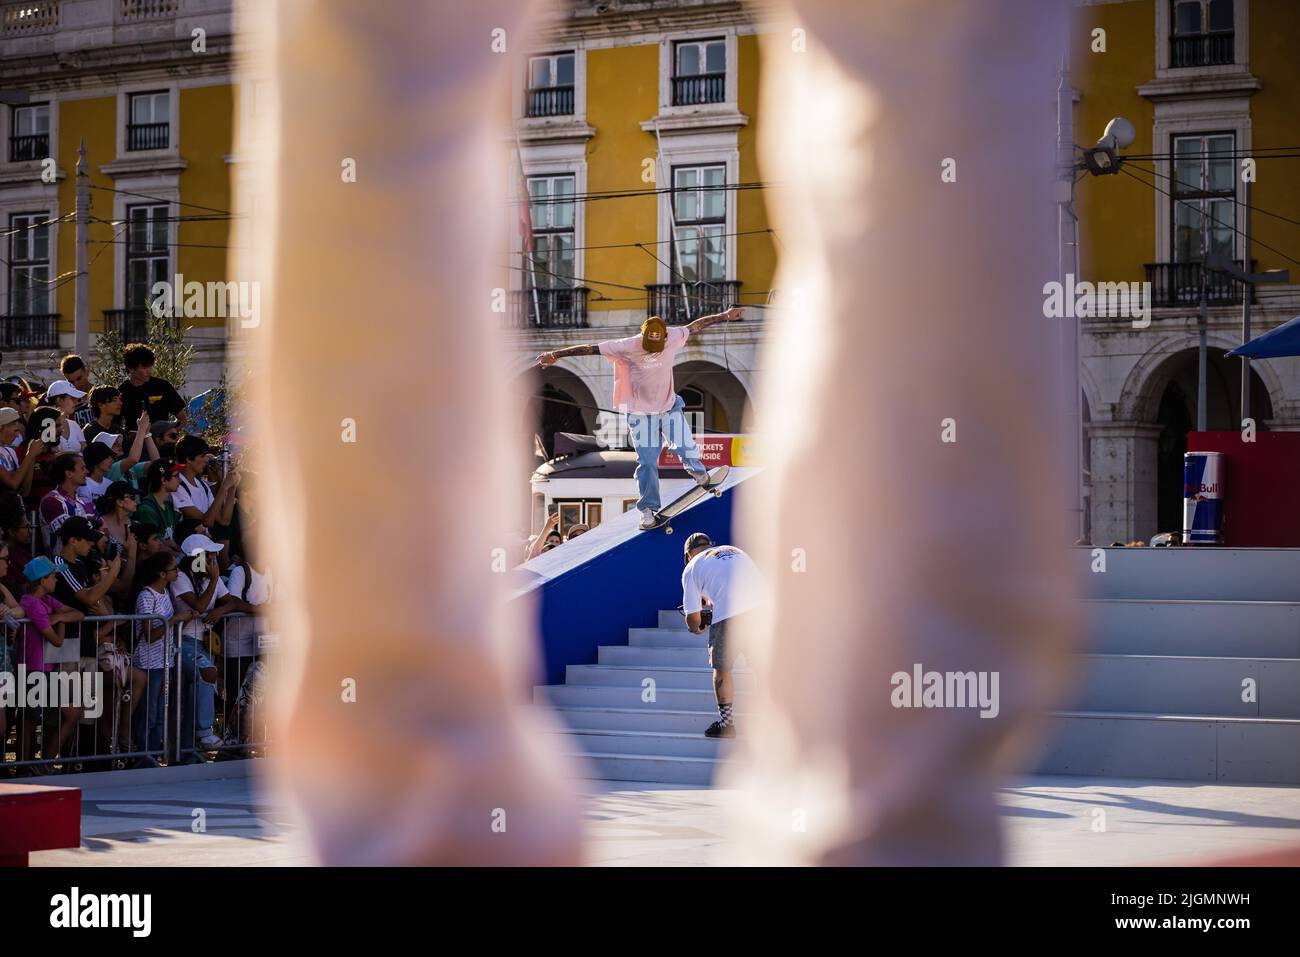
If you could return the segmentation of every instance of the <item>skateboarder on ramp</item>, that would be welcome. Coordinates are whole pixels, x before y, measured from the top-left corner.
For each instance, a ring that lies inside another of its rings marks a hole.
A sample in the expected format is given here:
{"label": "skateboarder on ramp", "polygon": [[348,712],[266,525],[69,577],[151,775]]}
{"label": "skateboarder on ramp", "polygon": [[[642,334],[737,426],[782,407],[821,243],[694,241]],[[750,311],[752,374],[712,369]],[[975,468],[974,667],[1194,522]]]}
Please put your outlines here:
{"label": "skateboarder on ramp", "polygon": [[635,471],[639,495],[637,507],[641,514],[640,528],[653,528],[661,502],[657,461],[665,438],[670,449],[680,457],[687,472],[702,486],[708,484],[709,476],[703,465],[683,410],[683,399],[674,392],[673,361],[690,336],[718,322],[740,320],[743,316],[743,309],[732,308],[720,313],[701,317],[684,326],[668,327],[659,316],[649,316],[642,325],[640,335],[576,346],[539,355],[536,361],[540,368],[554,364],[559,358],[600,354],[614,365],[614,405],[626,413],[632,442],[639,463]]}

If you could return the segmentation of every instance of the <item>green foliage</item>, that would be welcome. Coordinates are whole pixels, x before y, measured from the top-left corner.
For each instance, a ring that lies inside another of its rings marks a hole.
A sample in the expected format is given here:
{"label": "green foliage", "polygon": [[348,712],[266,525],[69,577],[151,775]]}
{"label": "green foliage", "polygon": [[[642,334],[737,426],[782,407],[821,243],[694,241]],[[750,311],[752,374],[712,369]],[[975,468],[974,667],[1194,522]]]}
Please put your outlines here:
{"label": "green foliage", "polygon": [[[149,308],[146,335],[143,341],[156,355],[154,375],[168,381],[184,397],[189,370],[197,351],[194,346],[185,342],[185,336],[191,327],[181,328],[174,318],[161,315]],[[129,343],[124,341],[116,329],[107,329],[96,336],[95,357],[87,362],[92,383],[97,386],[107,385],[116,386],[127,377],[123,357]]]}

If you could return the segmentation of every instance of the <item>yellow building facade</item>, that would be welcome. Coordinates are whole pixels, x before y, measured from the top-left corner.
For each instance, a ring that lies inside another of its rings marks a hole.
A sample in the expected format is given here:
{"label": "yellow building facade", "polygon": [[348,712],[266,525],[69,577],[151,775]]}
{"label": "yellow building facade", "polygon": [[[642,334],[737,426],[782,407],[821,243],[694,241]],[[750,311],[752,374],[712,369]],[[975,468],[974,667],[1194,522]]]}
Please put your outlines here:
{"label": "yellow building facade", "polygon": [[[1256,286],[1251,306],[1252,337],[1300,314],[1300,149],[1300,56],[1300,4],[1282,0],[1083,0],[1072,9],[1070,64],[1075,145],[1091,148],[1114,116],[1130,120],[1137,134],[1117,175],[1083,176],[1077,186],[1075,208],[1079,221],[1079,279],[1090,282],[1147,283],[1150,310],[1145,322],[1099,316],[1081,321],[1081,378],[1088,447],[1091,536],[1094,542],[1128,541],[1182,528],[1182,455],[1198,419],[1199,314],[1203,289],[1207,304],[1206,429],[1242,429],[1241,360],[1224,358],[1225,352],[1241,344],[1243,284],[1204,266],[1207,255],[1221,255],[1254,272],[1290,268],[1290,282]],[[1262,360],[1251,363],[1249,415],[1260,429],[1300,429],[1300,380],[1294,360]],[[1251,254],[1246,257],[1246,205],[1251,207]]]}
{"label": "yellow building facade", "polygon": [[[90,217],[87,233],[88,323],[92,352],[96,334],[112,329],[128,341],[143,336],[146,302],[157,282],[216,283],[225,280],[232,213],[233,128],[239,89],[233,72],[233,0],[149,0],[43,0],[2,6],[0,21],[0,120],[5,134],[0,161],[0,231],[6,232],[6,265],[0,277],[0,333],[6,358],[4,372],[44,380],[53,373],[49,356],[73,351],[76,307],[77,240],[75,222],[79,151],[84,146]],[[179,319],[198,351],[185,392],[192,395],[216,383],[222,368],[230,318],[205,311]]]}
{"label": "yellow building facade", "polygon": [[686,4],[664,0],[625,12],[605,4],[575,2],[561,5],[531,40],[512,77],[513,143],[530,196],[532,243],[526,251],[524,231],[512,213],[509,325],[523,393],[537,396],[528,424],[549,448],[554,431],[601,432],[612,398],[611,368],[599,357],[569,358],[542,372],[529,368],[539,352],[634,334],[648,314],[660,315],[672,326],[736,305],[746,307],[746,321],[712,329],[691,339],[675,367],[676,385],[697,431],[740,432],[748,417],[767,309],[772,304],[778,245],[767,220],[766,185],[756,156],[763,35],[753,11],[736,2]]}

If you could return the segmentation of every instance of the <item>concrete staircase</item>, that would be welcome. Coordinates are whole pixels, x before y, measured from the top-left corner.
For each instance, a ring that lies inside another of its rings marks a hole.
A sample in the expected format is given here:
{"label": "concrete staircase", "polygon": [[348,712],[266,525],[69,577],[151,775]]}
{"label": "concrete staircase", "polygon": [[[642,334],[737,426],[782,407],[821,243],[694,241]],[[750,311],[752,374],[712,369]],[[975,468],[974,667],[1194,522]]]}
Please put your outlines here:
{"label": "concrete staircase", "polygon": [[[1054,713],[1038,773],[1214,782],[1300,784],[1300,601],[1278,600],[1300,596],[1300,551],[1108,549],[1109,572],[1088,579],[1093,597],[1083,602],[1088,636],[1078,692],[1066,709]],[[569,665],[565,684],[535,688],[534,701],[557,709],[573,751],[586,755],[586,775],[599,779],[708,785],[731,742],[704,739],[702,731],[716,717],[705,637],[687,632],[680,611],[660,611],[657,628],[629,628],[627,645],[599,647],[597,664]],[[736,672],[738,721],[743,723],[753,675]],[[1242,701],[1245,678],[1255,682],[1255,701]]]}
{"label": "concrete staircase", "polygon": [[[551,705],[565,724],[572,751],[585,756],[586,776],[596,779],[706,785],[711,782],[718,763],[732,742],[706,738],[702,731],[718,717],[708,662],[707,636],[690,634],[679,611],[659,611],[658,628],[629,628],[627,645],[600,646],[597,664],[568,665],[565,684],[535,688],[534,703]],[[734,671],[738,722],[742,720],[746,700],[754,679],[746,669]]]}
{"label": "concrete staircase", "polygon": [[[1089,618],[1090,653],[1083,657],[1083,681],[1072,705],[1053,716],[1049,749],[1038,767],[1042,773],[1173,779],[1204,782],[1300,784],[1300,603],[1266,600],[1098,598],[1083,603]],[[1254,701],[1243,701],[1243,686],[1249,678],[1254,682]]]}

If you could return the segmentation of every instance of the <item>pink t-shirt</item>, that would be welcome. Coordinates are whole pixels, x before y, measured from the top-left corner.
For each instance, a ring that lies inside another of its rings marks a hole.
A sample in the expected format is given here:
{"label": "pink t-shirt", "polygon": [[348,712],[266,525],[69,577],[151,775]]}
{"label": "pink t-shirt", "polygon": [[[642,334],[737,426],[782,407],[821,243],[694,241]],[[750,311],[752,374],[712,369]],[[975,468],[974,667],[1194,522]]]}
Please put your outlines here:
{"label": "pink t-shirt", "polygon": [[676,400],[672,367],[675,356],[684,346],[689,334],[685,326],[668,327],[663,351],[658,353],[646,352],[642,345],[642,337],[638,335],[599,343],[599,352],[613,363],[615,377],[613,403],[618,408],[625,406],[628,412],[644,414],[658,414],[669,410]]}
{"label": "pink t-shirt", "polygon": [[39,599],[31,594],[24,594],[19,600],[28,621],[24,626],[24,640],[21,646],[23,658],[18,659],[25,663],[28,671],[52,671],[54,666],[44,663],[44,647],[46,641],[40,630],[51,627],[50,614],[66,607],[50,594]]}

